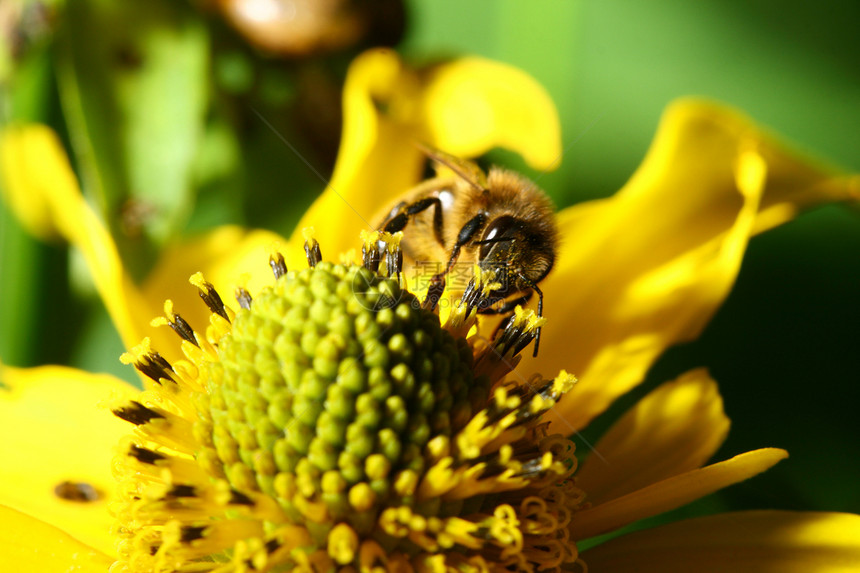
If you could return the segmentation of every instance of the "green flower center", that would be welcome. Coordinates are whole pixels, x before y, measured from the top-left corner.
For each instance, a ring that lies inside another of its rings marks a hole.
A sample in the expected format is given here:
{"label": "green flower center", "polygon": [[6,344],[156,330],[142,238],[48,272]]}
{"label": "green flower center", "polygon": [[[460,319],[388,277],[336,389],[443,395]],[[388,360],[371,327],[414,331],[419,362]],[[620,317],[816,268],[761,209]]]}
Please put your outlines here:
{"label": "green flower center", "polygon": [[[554,379],[533,378],[523,386],[503,381],[542,323],[531,313],[518,309],[490,340],[466,336],[476,325],[476,310],[496,284],[479,274],[441,327],[438,316],[378,271],[379,254],[366,249],[364,267],[322,263],[318,246],[310,240],[305,248],[311,268],[289,273],[280,255],[272,255],[273,285],[255,294],[237,290],[238,311],[226,306],[212,285],[199,274],[190,279],[211,312],[205,338],[165,302],[165,316],[153,322],[175,330],[187,360],[168,361],[145,340],[122,358],[153,380],[151,389],[112,410],[134,426],[134,434],[124,446],[116,464],[121,493],[117,510],[118,568],[132,572],[173,571],[430,571],[548,570],[577,562],[576,546],[568,540],[567,525],[583,499],[572,478],[576,466],[572,444],[559,435],[548,435],[541,417],[576,380],[563,371]],[[377,246],[373,236],[364,245]]]}
{"label": "green flower center", "polygon": [[393,487],[395,480],[423,475],[426,468],[423,451],[431,437],[449,437],[471,417],[470,395],[487,393],[487,379],[475,380],[472,371],[472,352],[464,339],[456,339],[441,327],[437,315],[421,309],[419,301],[392,281],[362,268],[320,263],[314,268],[289,273],[255,296],[249,309],[238,310],[229,333],[217,342],[220,361],[209,364],[207,386],[214,447],[232,486],[241,489],[252,488],[272,496],[297,523],[305,520],[293,501],[298,491],[304,499],[322,499],[330,518],[348,521],[358,533],[369,531],[381,507],[410,505]]}

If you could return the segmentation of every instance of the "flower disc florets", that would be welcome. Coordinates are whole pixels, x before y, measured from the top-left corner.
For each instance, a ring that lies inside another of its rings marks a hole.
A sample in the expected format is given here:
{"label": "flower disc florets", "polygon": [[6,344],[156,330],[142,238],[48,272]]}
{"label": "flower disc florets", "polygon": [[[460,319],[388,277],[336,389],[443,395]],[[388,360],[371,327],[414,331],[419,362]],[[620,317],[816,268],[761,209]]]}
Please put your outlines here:
{"label": "flower disc florets", "polygon": [[238,310],[229,332],[218,341],[218,361],[208,364],[206,388],[214,449],[233,487],[259,490],[273,497],[296,521],[305,519],[294,501],[298,489],[309,504],[321,499],[329,519],[344,519],[359,531],[372,523],[380,507],[410,503],[395,487],[397,480],[415,480],[426,470],[423,451],[431,437],[449,437],[471,417],[470,394],[487,394],[487,377],[473,377],[471,350],[464,339],[455,339],[440,326],[437,315],[421,309],[418,300],[391,279],[380,277],[361,267],[320,263],[314,268],[289,273],[255,296],[249,309]]}
{"label": "flower disc florets", "polygon": [[[569,374],[518,384],[502,382],[544,322],[519,308],[489,341],[473,335],[477,311],[494,287],[493,276],[479,274],[444,323],[393,279],[380,276],[376,235],[365,239],[364,266],[326,264],[312,239],[305,248],[311,268],[289,273],[279,254],[271,259],[276,282],[252,296],[242,288],[237,291],[238,311],[225,306],[216,290],[198,274],[191,280],[212,312],[205,337],[200,335],[166,303],[164,316],[153,323],[170,326],[180,337],[186,360],[170,363],[145,342],[123,357],[155,382],[152,389],[114,409],[115,414],[135,425],[135,433],[122,448],[116,466],[121,488],[117,508],[120,559],[113,571],[323,571],[556,570],[577,560],[576,546],[568,540],[567,525],[583,498],[571,479],[576,466],[572,444],[561,436],[548,435],[541,417],[575,381]],[[385,266],[388,274],[397,275],[397,243]]]}

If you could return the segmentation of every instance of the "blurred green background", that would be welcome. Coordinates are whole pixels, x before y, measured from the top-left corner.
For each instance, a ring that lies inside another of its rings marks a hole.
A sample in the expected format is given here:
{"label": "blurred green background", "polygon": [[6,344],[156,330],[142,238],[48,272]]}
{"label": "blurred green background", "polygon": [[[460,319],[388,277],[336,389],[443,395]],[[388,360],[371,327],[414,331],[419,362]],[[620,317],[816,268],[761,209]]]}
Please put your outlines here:
{"label": "blurred green background", "polygon": [[[358,44],[325,55],[279,57],[253,48],[214,9],[200,10],[202,4],[161,0],[76,0],[41,2],[11,0],[0,9],[2,121],[36,120],[52,124],[64,137],[89,197],[108,221],[135,275],[144,275],[160,243],[228,221],[288,233],[323,185],[256,115],[266,117],[319,171],[329,174],[337,144],[340,84],[348,62],[364,45],[398,41],[398,50],[417,63],[463,54],[479,54],[524,68],[549,89],[561,113],[566,154],[560,169],[539,178],[559,206],[610,195],[625,182],[645,153],[663,107],[677,96],[701,94],[736,106],[804,151],[855,172],[860,171],[860,43],[855,39],[860,3],[829,0],[812,5],[804,1],[533,1],[498,0],[406,2],[406,26],[400,30],[395,2],[382,2],[390,12]],[[653,386],[696,366],[707,366],[720,384],[734,428],[717,459],[762,446],[786,447],[792,456],[769,472],[660,519],[726,509],[771,508],[860,511],[860,425],[856,413],[860,405],[860,218],[856,209],[834,206],[820,209],[752,241],[734,291],[699,341],[670,350],[653,368],[645,385],[624,399],[584,434],[593,443],[610,421]],[[76,259],[64,246],[42,243],[28,236],[0,204],[0,357],[10,365],[62,363],[136,379],[116,358],[124,350]],[[492,158],[536,177],[518,158],[499,151]],[[14,4],[22,8],[11,20],[1,12]]]}

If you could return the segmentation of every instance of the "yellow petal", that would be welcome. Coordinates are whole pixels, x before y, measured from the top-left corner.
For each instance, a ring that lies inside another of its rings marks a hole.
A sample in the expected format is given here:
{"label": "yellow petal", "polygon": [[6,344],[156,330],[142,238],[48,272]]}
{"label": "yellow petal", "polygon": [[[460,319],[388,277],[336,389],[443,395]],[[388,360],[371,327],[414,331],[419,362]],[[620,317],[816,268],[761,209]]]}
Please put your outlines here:
{"label": "yellow petal", "polygon": [[671,382],[665,383],[642,399],[621,418],[598,443],[577,473],[577,485],[585,491],[590,502],[596,505],[624,495],[675,475],[701,467],[717,450],[727,435],[730,423],[723,410],[723,404],[716,384],[704,369],[690,372]]}
{"label": "yellow petal", "polygon": [[377,222],[373,220],[377,212],[395,195],[410,187],[421,173],[421,154],[414,144],[415,133],[410,125],[399,125],[396,120],[381,112],[377,107],[397,103],[396,92],[407,98],[416,98],[417,79],[407,70],[394,52],[387,50],[372,50],[357,57],[350,66],[343,91],[343,111],[344,121],[338,158],[330,184],[301,220],[292,237],[292,243],[303,241],[301,233],[305,227],[314,227],[317,239],[326,250],[342,252],[354,247],[359,229],[371,230]]}
{"label": "yellow petal", "polygon": [[672,510],[718,490],[751,477],[768,469],[789,455],[782,449],[766,448],[745,453],[724,461],[669,478],[631,493],[577,513],[570,526],[571,538],[576,540],[585,539],[614,530],[636,521]]}
{"label": "yellow petal", "polygon": [[[141,290],[151,305],[158,305],[159,311],[164,300],[171,299],[178,313],[202,335],[209,323],[209,311],[200,299],[196,288],[189,284],[189,277],[199,271],[217,289],[227,305],[236,306],[232,299],[237,286],[243,286],[253,294],[266,285],[271,284],[273,277],[268,261],[273,250],[277,250],[286,255],[303,256],[302,244],[292,245],[275,233],[262,230],[247,231],[237,226],[222,226],[200,236],[166,247],[156,265],[148,276]],[[153,348],[157,350],[169,360],[178,358],[178,339],[169,328],[160,328],[150,334]],[[308,263],[302,259],[298,262],[291,261],[292,268],[304,268]]]}
{"label": "yellow petal", "polygon": [[378,49],[361,54],[352,64],[345,83],[343,99],[344,124],[338,158],[330,185],[301,220],[292,238],[300,245],[302,228],[314,226],[317,239],[325,251],[339,253],[356,247],[359,229],[371,230],[380,223],[380,214],[395,198],[415,185],[421,176],[424,157],[415,144],[421,142],[450,153],[466,156],[479,155],[496,146],[503,146],[521,154],[535,166],[547,167],[560,158],[560,137],[556,111],[543,89],[527,75],[505,65],[477,58],[460,60],[438,66],[422,74],[408,69],[393,51]]}
{"label": "yellow petal", "polygon": [[126,345],[136,344],[143,335],[142,326],[147,324],[153,313],[154,308],[147,308],[131,280],[125,273],[113,239],[93,210],[89,208],[81,194],[67,157],[56,135],[46,126],[32,124],[10,127],[2,133],[2,151],[4,187],[13,199],[13,204],[22,203],[30,205],[38,215],[21,215],[31,219],[31,225],[43,234],[50,229],[63,237],[80,250],[87,262],[97,289]]}
{"label": "yellow petal", "polygon": [[[48,366],[30,369],[2,368],[0,378],[7,387],[0,391],[0,449],[0,503],[26,513],[62,529],[77,539],[102,551],[113,551],[113,541],[109,534],[112,521],[107,509],[115,484],[111,474],[112,457],[119,439],[130,432],[130,425],[117,418],[102,404],[113,397],[126,398],[134,394],[134,388],[108,375],[94,375],[68,368]],[[93,487],[100,497],[93,501],[71,501],[59,498],[54,489],[65,482],[83,483]]]}
{"label": "yellow petal", "polygon": [[838,175],[787,152],[747,118],[725,107],[694,100],[682,100],[668,108],[646,159],[628,183],[615,197],[567,209],[558,216],[563,242],[556,268],[542,284],[548,321],[543,330],[539,361],[526,357],[520,368],[544,372],[566,369],[575,373],[580,381],[552,412],[559,432],[582,428],[619,396],[640,382],[653,361],[669,346],[696,337],[732,287],[750,236],[791,218],[798,210],[821,202],[860,198],[860,178]]}
{"label": "yellow petal", "polygon": [[55,225],[52,205],[48,194],[41,191],[33,192],[33,189],[43,190],[52,189],[77,189],[77,182],[70,170],[61,168],[52,168],[51,163],[63,160],[46,153],[41,159],[36,153],[28,152],[28,148],[40,146],[37,140],[42,134],[38,131],[29,131],[24,128],[13,127],[0,133],[0,173],[3,179],[0,188],[3,192],[3,197],[24,227],[32,234],[44,240],[54,239],[60,234]]}
{"label": "yellow petal", "polygon": [[591,573],[663,573],[674,572],[721,573],[728,571],[735,573],[852,573],[860,570],[860,516],[851,514],[774,511],[755,511],[722,514],[683,521],[618,537],[583,553],[582,557]]}
{"label": "yellow petal", "polygon": [[105,573],[114,560],[106,554],[84,544],[66,534],[62,530],[12,509],[0,505],[0,553],[4,571],[51,573]]}
{"label": "yellow petal", "polygon": [[544,170],[554,168],[561,161],[561,137],[559,120],[555,106],[545,89],[523,71],[508,65],[477,57],[468,57],[440,66],[433,71],[422,99],[424,103],[423,120],[429,131],[429,139],[437,147],[459,157],[474,157],[496,146],[516,151],[534,168]]}

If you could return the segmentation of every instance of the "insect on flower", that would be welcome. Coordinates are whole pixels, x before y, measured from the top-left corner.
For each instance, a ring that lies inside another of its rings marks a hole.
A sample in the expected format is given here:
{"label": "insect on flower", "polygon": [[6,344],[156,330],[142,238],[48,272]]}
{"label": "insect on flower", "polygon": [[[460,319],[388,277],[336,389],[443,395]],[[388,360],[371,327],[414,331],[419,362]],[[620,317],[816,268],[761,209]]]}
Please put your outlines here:
{"label": "insect on flower", "polygon": [[[558,236],[553,207],[547,196],[532,182],[515,172],[493,166],[486,174],[476,163],[422,147],[423,151],[437,164],[437,175],[405,193],[394,206],[387,210],[377,228],[388,233],[404,232],[401,246],[404,256],[417,264],[428,262],[440,263],[438,271],[431,280],[424,306],[434,309],[455,266],[466,262],[469,269],[476,265],[483,271],[493,271],[499,286],[492,291],[487,305],[478,310],[483,314],[510,315],[516,306],[527,303],[535,292],[538,296],[538,317],[543,315],[543,294],[538,285],[552,269],[556,256]],[[538,355],[539,334],[533,352]],[[474,281],[470,281],[466,291],[474,287]]]}

